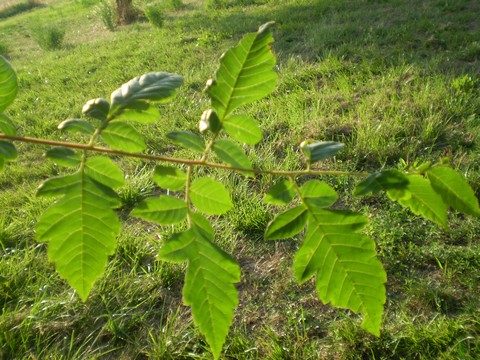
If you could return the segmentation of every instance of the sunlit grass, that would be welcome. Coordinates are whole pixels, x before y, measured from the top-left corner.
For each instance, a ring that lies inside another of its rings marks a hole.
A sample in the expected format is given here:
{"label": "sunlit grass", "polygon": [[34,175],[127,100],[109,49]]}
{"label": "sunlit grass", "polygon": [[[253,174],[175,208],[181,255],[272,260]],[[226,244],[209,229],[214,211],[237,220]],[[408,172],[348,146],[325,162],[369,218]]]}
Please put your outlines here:
{"label": "sunlit grass", "polygon": [[[265,140],[247,151],[253,163],[262,168],[298,169],[304,167],[298,144],[306,138],[342,141],[347,145],[335,160],[317,166],[342,170],[375,170],[384,166],[402,167],[415,161],[449,156],[480,195],[479,141],[480,115],[478,64],[478,7],[474,1],[373,1],[226,1],[207,10],[202,1],[184,0],[182,6],[166,6],[162,27],[156,30],[146,20],[108,32],[94,11],[95,1],[55,1],[0,22],[1,43],[19,76],[20,93],[8,112],[22,135],[86,142],[83,138],[59,132],[56,127],[63,119],[80,117],[83,104],[91,98],[105,97],[130,78],[152,71],[168,71],[185,76],[185,83],[172,103],[161,105],[159,122],[143,128],[150,152],[187,157],[192,155],[168,142],[165,133],[178,129],[196,131],[200,114],[210,105],[203,90],[206,81],[214,75],[221,54],[265,21],[276,20],[274,51],[277,55],[278,87],[272,95],[245,111],[259,120]],[[369,235],[377,241],[377,251],[389,275],[386,313],[381,338],[371,337],[358,328],[359,320],[347,312],[324,306],[316,298],[313,283],[297,286],[290,268],[298,241],[264,242],[262,231],[277,209],[262,203],[262,193],[275,179],[264,175],[261,181],[220,173],[232,191],[236,207],[216,224],[218,244],[237,258],[241,266],[240,305],[224,350],[226,358],[251,359],[367,358],[472,359],[480,357],[478,307],[480,222],[453,215],[451,229],[441,229],[378,197],[357,200],[349,196],[356,180],[348,178],[326,178],[344,197],[340,203],[370,215]],[[126,217],[130,209],[140,200],[159,191],[149,178],[150,165],[122,159],[128,186],[121,189],[123,233],[103,279],[98,280],[90,298],[84,305],[47,262],[46,245],[35,243],[34,223],[49,202],[35,197],[36,186],[43,180],[64,170],[41,158],[44,148],[20,145],[20,158],[0,175],[1,241],[0,276],[0,358],[209,358],[206,344],[193,325],[188,309],[181,305],[183,267],[158,261],[157,254],[163,240],[173,231]],[[65,27],[64,47],[51,51],[41,50],[30,34],[36,21],[58,23]]]}

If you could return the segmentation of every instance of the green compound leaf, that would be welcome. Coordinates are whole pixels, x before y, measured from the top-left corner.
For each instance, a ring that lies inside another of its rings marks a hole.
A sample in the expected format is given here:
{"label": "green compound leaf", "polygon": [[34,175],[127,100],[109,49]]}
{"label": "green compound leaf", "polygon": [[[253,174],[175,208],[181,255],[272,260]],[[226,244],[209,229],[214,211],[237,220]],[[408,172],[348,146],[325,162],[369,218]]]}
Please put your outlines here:
{"label": "green compound leaf", "polygon": [[202,153],[205,151],[205,144],[202,138],[195,134],[189,131],[175,131],[167,134],[167,137],[177,144],[191,150]]}
{"label": "green compound leaf", "polygon": [[445,203],[449,205],[456,210],[474,216],[480,216],[480,209],[478,201],[473,190],[461,175],[449,167],[443,166],[430,168],[427,172],[427,175],[434,190],[441,196]]}
{"label": "green compound leaf", "polygon": [[344,145],[345,144],[337,142],[329,141],[324,142],[304,142],[301,144],[301,148],[304,154],[307,158],[310,164],[328,158],[335,156],[337,153],[343,149]]}
{"label": "green compound leaf", "polygon": [[372,194],[376,194],[382,191],[387,191],[393,189],[401,190],[406,188],[408,185],[408,179],[405,175],[398,171],[394,170],[386,170],[384,171],[378,172],[370,175],[365,179],[358,184],[355,189],[355,195],[359,196],[363,195]]}
{"label": "green compound leaf", "polygon": [[18,87],[17,77],[12,67],[8,61],[4,57],[0,55],[0,113],[4,111],[13,101],[17,95]]}
{"label": "green compound leaf", "polygon": [[90,100],[83,106],[82,110],[82,114],[87,117],[96,119],[100,121],[106,121],[110,110],[110,105],[106,99],[100,98]]}
{"label": "green compound leaf", "polygon": [[197,214],[191,214],[192,226],[189,230],[175,235],[165,243],[160,252],[160,256],[163,260],[177,262],[188,262],[183,293],[184,304],[191,306],[194,321],[206,339],[212,351],[214,358],[218,359],[233,319],[233,313],[238,304],[238,294],[234,284],[240,281],[240,268],[233,258],[213,243],[213,230],[205,218]]}
{"label": "green compound leaf", "polygon": [[283,239],[290,238],[302,231],[306,223],[307,219],[307,209],[302,205],[297,206],[277,215],[268,225],[265,234],[265,239],[270,240]]}
{"label": "green compound leaf", "polygon": [[116,150],[120,150],[130,152],[139,152],[143,151],[147,147],[142,136],[134,127],[129,124],[122,121],[111,121],[108,125],[101,133],[102,138],[109,147]]}
{"label": "green compound leaf", "polygon": [[80,154],[76,153],[73,149],[65,147],[54,147],[45,152],[45,156],[53,161],[58,164],[69,167],[75,167],[79,165],[81,161],[81,157]]}
{"label": "green compound leaf", "polygon": [[157,166],[154,171],[153,180],[156,184],[165,189],[174,190],[179,190],[183,189],[186,185],[187,176],[185,172],[175,167],[171,166]]}
{"label": "green compound leaf", "polygon": [[268,192],[265,196],[263,201],[268,204],[284,206],[289,204],[293,199],[295,195],[295,190],[294,185],[291,181],[287,180],[282,180],[276,184],[271,188],[270,188]]}
{"label": "green compound leaf", "polygon": [[433,189],[428,180],[419,175],[408,175],[407,178],[409,183],[405,190],[392,189],[387,192],[388,196],[393,200],[398,201],[402,206],[407,207],[414,213],[422,216],[445,227],[447,226],[447,206],[443,201],[441,196]]}
{"label": "green compound leaf", "polygon": [[113,208],[121,205],[115,193],[109,188],[93,180],[83,173],[79,172],[73,175],[53,179],[43,185],[37,195],[48,195],[59,194],[63,191],[62,197],[43,213],[36,228],[37,237],[39,241],[48,243],[48,255],[51,261],[55,263],[57,272],[75,289],[84,302],[87,298],[95,280],[103,274],[109,257],[114,252],[116,245],[116,236],[120,233],[121,225]]}
{"label": "green compound leaf", "polygon": [[88,158],[85,164],[85,172],[89,177],[98,182],[106,186],[113,188],[117,188],[124,185],[125,181],[123,173],[119,167],[110,159],[105,157],[97,156],[99,157]]}
{"label": "green compound leaf", "polygon": [[358,232],[367,224],[368,220],[362,215],[347,211],[339,211],[314,208],[313,210],[309,210],[308,224],[304,242],[296,254],[293,267],[299,283],[303,283],[316,275],[316,286],[320,300],[326,304],[330,303],[334,306],[349,309],[364,316],[362,327],[375,335],[379,336],[383,308],[386,298],[385,284],[386,274],[380,261],[376,258],[375,245],[373,240]]}
{"label": "green compound leaf", "polygon": [[183,81],[182,77],[178,75],[161,72],[154,73],[149,73],[135,78],[124,84],[118,89],[111,94],[111,107],[110,114],[116,113],[120,109],[131,108],[135,109],[138,101],[165,101],[172,97],[175,93],[175,89],[182,85]]}
{"label": "green compound leaf", "polygon": [[241,115],[235,115],[224,119],[223,126],[225,130],[230,136],[243,143],[251,145],[255,145],[262,140],[262,133],[256,121],[252,118],[247,116]]}
{"label": "green compound leaf", "polygon": [[[242,148],[238,145],[230,140],[222,139],[215,142],[213,146],[213,150],[220,159],[227,164],[237,168],[252,169],[252,165],[249,159],[245,154]],[[254,177],[254,174],[250,172],[241,172],[244,176]]]}
{"label": "green compound leaf", "polygon": [[146,199],[139,204],[133,211],[131,215],[135,217],[139,217],[149,221],[151,221],[161,225],[170,225],[178,223],[184,220],[187,215],[187,205],[185,201],[169,196],[163,195],[159,197]]}
{"label": "green compound leaf", "polygon": [[0,132],[5,134],[8,135],[14,136],[16,134],[16,130],[14,125],[12,121],[9,117],[4,114],[0,113]]}
{"label": "green compound leaf", "polygon": [[272,23],[267,23],[260,27],[257,33],[247,34],[236,47],[226,52],[220,62],[220,66],[216,74],[216,81],[208,88],[208,92],[212,100],[212,104],[221,120],[228,116],[231,112],[241,106],[263,98],[274,90],[277,79],[277,75],[273,70],[275,63],[275,58],[271,50],[270,45],[273,41],[273,37],[270,30]]}
{"label": "green compound leaf", "polygon": [[95,129],[93,125],[86,121],[81,119],[69,119],[62,122],[58,125],[58,129],[63,130],[65,130],[73,133],[78,132],[83,133],[88,135],[92,135],[94,133]]}
{"label": "green compound leaf", "polygon": [[338,200],[338,196],[334,189],[327,184],[323,182],[316,180],[310,180],[302,186],[301,191],[302,197],[307,206],[311,206],[316,207],[323,208],[331,206]]}
{"label": "green compound leaf", "polygon": [[18,153],[15,147],[12,143],[4,141],[0,141],[0,158],[4,160],[9,162],[13,161],[18,157]]}
{"label": "green compound leaf", "polygon": [[212,215],[220,215],[230,210],[233,205],[229,193],[223,184],[211,178],[204,177],[195,180],[191,185],[190,190],[190,198],[192,202],[199,211]]}
{"label": "green compound leaf", "polygon": [[160,118],[160,112],[155,106],[144,101],[137,101],[130,104],[127,108],[122,110],[115,118],[117,120],[133,121],[135,122],[147,124],[148,123],[153,123]]}

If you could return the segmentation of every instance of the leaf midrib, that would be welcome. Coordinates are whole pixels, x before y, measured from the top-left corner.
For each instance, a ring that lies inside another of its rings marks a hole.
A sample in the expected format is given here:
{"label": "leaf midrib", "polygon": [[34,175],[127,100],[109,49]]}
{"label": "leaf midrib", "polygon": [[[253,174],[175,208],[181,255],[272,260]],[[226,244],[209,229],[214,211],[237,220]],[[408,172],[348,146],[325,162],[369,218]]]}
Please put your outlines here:
{"label": "leaf midrib", "polygon": [[[330,234],[325,233],[321,229],[321,225],[319,220],[314,213],[310,211],[312,218],[314,218],[316,223],[315,230],[318,230],[321,234],[321,238],[312,254],[317,253],[318,249],[323,241],[327,242],[329,246],[328,252],[333,252],[335,255],[335,260],[332,269],[337,268],[335,267],[340,266],[345,274],[342,285],[341,289],[344,287],[345,280],[348,276],[351,284],[356,284],[352,280],[349,274],[349,271],[345,270],[343,263],[340,259],[331,242],[328,238]],[[351,292],[348,297],[348,302],[349,304],[352,295],[351,293],[355,292],[360,299],[362,299],[362,297],[358,295],[358,293],[355,286],[352,286],[352,290]],[[361,306],[362,309],[368,314],[366,307],[363,300],[361,300]],[[327,293],[331,292],[330,291],[330,286],[333,285],[331,280],[328,281]],[[323,266],[327,258],[328,253],[323,257],[324,261],[322,264]],[[312,257],[309,257],[309,264],[311,261]],[[316,272],[318,277],[318,267]]]}
{"label": "leaf midrib", "polygon": [[[232,101],[234,92],[236,88],[236,86],[239,80],[240,76],[243,71],[245,67],[244,65],[253,46],[253,45],[257,39],[258,35],[258,34],[259,33],[255,34],[253,39],[246,52],[246,56],[244,62],[240,62],[236,55],[234,51],[231,52],[235,59],[240,64],[241,68],[236,78],[234,78],[234,83],[229,94],[225,108],[224,113],[221,119],[222,120],[233,110],[230,110],[230,105]],[[245,49],[242,42],[241,45],[242,49]],[[229,67],[225,67],[226,70]]]}

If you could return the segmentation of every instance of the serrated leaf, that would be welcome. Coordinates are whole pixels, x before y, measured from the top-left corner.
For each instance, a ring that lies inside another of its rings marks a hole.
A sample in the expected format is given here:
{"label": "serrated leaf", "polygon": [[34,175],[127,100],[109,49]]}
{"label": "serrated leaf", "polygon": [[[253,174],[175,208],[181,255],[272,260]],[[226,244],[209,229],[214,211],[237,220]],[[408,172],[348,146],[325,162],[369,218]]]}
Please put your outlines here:
{"label": "serrated leaf", "polygon": [[283,239],[290,238],[302,231],[306,223],[307,219],[307,210],[302,204],[277,215],[268,225],[265,234],[265,239],[270,240]]}
{"label": "serrated leaf", "polygon": [[82,110],[82,114],[87,117],[93,118],[103,122],[106,121],[110,110],[110,105],[106,99],[100,98],[90,100],[83,106]]}
{"label": "serrated leaf", "polygon": [[215,359],[218,359],[233,319],[233,313],[238,304],[238,293],[233,283],[240,282],[240,270],[238,264],[226,253],[213,243],[213,231],[209,231],[210,226],[205,218],[197,214],[191,214],[192,228],[182,233],[174,235],[171,240],[165,243],[160,252],[160,256],[163,260],[177,262],[188,261],[183,292],[184,304],[191,306],[194,321],[209,344]]}
{"label": "serrated leaf", "polygon": [[388,196],[393,200],[398,201],[402,206],[407,207],[416,215],[420,215],[437,223],[445,227],[447,226],[447,206],[443,201],[440,195],[434,191],[428,180],[419,175],[408,175],[407,178],[409,183],[406,189],[392,189],[387,192]]}
{"label": "serrated leaf", "polygon": [[54,147],[45,152],[45,156],[53,161],[58,164],[69,167],[74,167],[79,165],[81,161],[81,156],[72,149],[65,147]]}
{"label": "serrated leaf", "polygon": [[122,85],[119,89],[115,90],[111,95],[111,114],[123,108],[135,107],[136,101],[165,101],[172,97],[175,93],[175,89],[183,84],[183,78],[178,75],[161,72],[156,72],[154,73],[149,73],[135,78]]}
{"label": "serrated leaf", "polygon": [[17,77],[12,67],[8,61],[4,57],[0,55],[0,113],[4,111],[13,101],[17,95],[18,87]]}
{"label": "serrated leaf", "polygon": [[[240,146],[230,140],[222,139],[215,142],[212,149],[215,153],[221,160],[227,164],[237,168],[252,169],[252,165],[250,161]],[[254,177],[254,174],[250,172],[240,172],[246,176]]]}
{"label": "serrated leaf", "polygon": [[[181,262],[185,261],[184,247],[182,242],[172,241],[175,238],[185,233],[183,232],[181,233],[177,233],[173,235],[173,238],[163,244],[159,254],[160,258],[164,258],[169,261]],[[196,231],[200,232],[200,234],[203,238],[210,239],[214,239],[214,231],[211,225],[207,219],[199,214],[195,213],[189,213],[191,223],[194,227]],[[191,229],[187,231],[188,233]]]}
{"label": "serrated leaf", "polygon": [[131,214],[133,216],[142,218],[146,220],[154,222],[161,225],[169,225],[178,223],[184,220],[187,214],[187,205],[185,201],[169,196],[164,195],[154,198],[149,198],[144,200],[135,208]]}
{"label": "serrated leaf", "polygon": [[0,132],[5,134],[8,135],[14,136],[16,134],[16,130],[14,125],[12,121],[9,117],[2,113],[0,113]]}
{"label": "serrated leaf", "polygon": [[154,182],[164,189],[174,190],[178,190],[183,189],[186,185],[187,176],[185,172],[175,167],[171,166],[156,166],[153,177]]}
{"label": "serrated leaf", "polygon": [[307,230],[304,242],[296,254],[293,267],[297,278],[301,284],[316,275],[316,286],[320,300],[326,304],[330,303],[334,306],[349,309],[364,316],[362,327],[375,335],[379,335],[383,306],[386,299],[385,290],[386,274],[380,261],[376,258],[375,245],[373,240],[359,233],[368,221],[361,215],[346,211],[326,210],[317,208],[309,211]]}
{"label": "serrated leaf", "polygon": [[129,124],[122,121],[111,121],[105,129],[101,133],[102,138],[109,147],[116,150],[120,150],[130,152],[139,152],[143,151],[147,147],[142,136],[134,127]]}
{"label": "serrated leaf", "polygon": [[288,205],[293,199],[295,195],[295,190],[294,185],[291,181],[287,180],[282,180],[276,184],[271,188],[270,188],[268,192],[265,196],[263,201],[268,204],[279,205]]}
{"label": "serrated leaf", "polygon": [[58,129],[63,130],[64,130],[75,133],[76,132],[85,133],[83,134],[91,135],[94,133],[95,129],[93,125],[86,121],[81,119],[69,119],[62,122],[58,125]]}
{"label": "serrated leaf", "polygon": [[359,196],[369,194],[369,193],[376,194],[382,191],[387,191],[393,189],[401,190],[406,188],[408,185],[408,179],[405,175],[400,172],[396,170],[385,170],[370,175],[365,179],[358,184],[355,189],[355,195]]}
{"label": "serrated leaf", "polygon": [[119,167],[110,159],[105,157],[98,156],[87,159],[84,170],[89,177],[102,184],[112,188],[116,188],[124,185],[125,181],[123,173]]}
{"label": "serrated leaf", "polygon": [[147,124],[148,123],[153,123],[160,118],[160,112],[155,106],[144,101],[136,101],[129,104],[128,108],[122,110],[115,118],[117,120],[133,121],[135,122]]}
{"label": "serrated leaf", "polygon": [[271,50],[270,45],[273,41],[273,37],[270,30],[272,23],[268,23],[260,27],[257,33],[247,34],[236,47],[229,50],[221,57],[220,66],[216,74],[216,82],[211,85],[208,89],[208,93],[212,100],[212,105],[215,109],[221,121],[233,111],[241,106],[263,98],[274,90],[277,78],[277,74],[273,70],[275,63],[275,58]]}
{"label": "serrated leaf", "polygon": [[0,158],[1,158],[5,161],[13,161],[18,157],[18,153],[15,147],[12,143],[4,141],[0,141]]}
{"label": "serrated leaf", "polygon": [[194,133],[187,131],[175,131],[167,134],[167,137],[177,144],[191,150],[202,153],[205,151],[205,145],[203,139]]}
{"label": "serrated leaf", "polygon": [[[51,261],[55,263],[57,272],[75,289],[84,302],[87,298],[95,280],[103,274],[108,260],[108,256],[114,253],[116,243],[115,238],[119,234],[121,225],[113,209],[120,204],[116,194],[109,188],[93,180],[82,172],[61,179],[57,178],[51,182],[69,184],[63,187],[65,194],[43,213],[36,228],[37,240],[48,243],[48,255]],[[52,195],[52,192],[43,192],[39,189],[39,195]],[[55,191],[59,192],[58,185]]]}
{"label": "serrated leaf", "polygon": [[206,177],[201,177],[192,182],[190,189],[190,198],[192,202],[199,211],[212,215],[220,215],[230,210],[233,205],[229,193],[223,184],[213,179]]}
{"label": "serrated leaf", "polygon": [[227,118],[223,120],[223,127],[228,134],[240,142],[252,145],[256,144],[262,140],[262,133],[257,123],[253,118],[243,115],[234,115]]}
{"label": "serrated leaf", "polygon": [[427,175],[433,188],[442,198],[446,204],[458,211],[475,216],[480,216],[480,209],[478,201],[473,190],[461,175],[449,167],[443,166],[430,168],[427,172]]}
{"label": "serrated leaf", "polygon": [[302,197],[306,204],[306,205],[311,206],[322,208],[328,207],[333,205],[337,200],[338,196],[334,189],[324,182],[316,180],[310,180],[302,186],[301,191]]}
{"label": "serrated leaf", "polygon": [[336,142],[330,141],[320,142],[316,142],[306,143],[302,143],[301,148],[303,152],[308,159],[310,164],[318,161],[335,156],[337,153],[343,149],[344,145],[343,143]]}
{"label": "serrated leaf", "polygon": [[76,174],[57,177],[51,178],[45,181],[41,184],[37,190],[37,196],[50,196],[57,197],[63,195],[68,192],[70,188],[76,186],[78,181],[78,174]]}

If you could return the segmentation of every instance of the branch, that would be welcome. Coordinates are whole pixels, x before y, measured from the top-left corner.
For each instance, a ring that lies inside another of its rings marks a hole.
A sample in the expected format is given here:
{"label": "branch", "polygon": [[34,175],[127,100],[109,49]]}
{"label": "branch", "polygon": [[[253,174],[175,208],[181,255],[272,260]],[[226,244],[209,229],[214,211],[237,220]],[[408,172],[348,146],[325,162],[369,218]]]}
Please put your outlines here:
{"label": "branch", "polygon": [[369,174],[362,172],[356,172],[325,170],[302,170],[294,171],[272,170],[251,169],[239,168],[221,164],[206,162],[203,160],[195,160],[169,157],[167,156],[133,153],[85,144],[72,143],[68,142],[50,140],[38,138],[19,136],[11,136],[0,133],[0,139],[29,143],[39,144],[51,146],[61,146],[70,148],[97,152],[142,159],[156,162],[161,161],[171,163],[175,163],[193,166],[201,166],[241,172],[251,172],[257,174],[284,175],[285,176],[310,175],[335,175],[356,176],[361,177]]}

